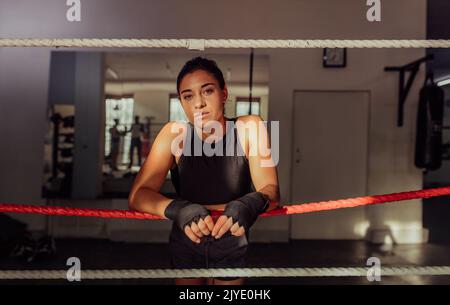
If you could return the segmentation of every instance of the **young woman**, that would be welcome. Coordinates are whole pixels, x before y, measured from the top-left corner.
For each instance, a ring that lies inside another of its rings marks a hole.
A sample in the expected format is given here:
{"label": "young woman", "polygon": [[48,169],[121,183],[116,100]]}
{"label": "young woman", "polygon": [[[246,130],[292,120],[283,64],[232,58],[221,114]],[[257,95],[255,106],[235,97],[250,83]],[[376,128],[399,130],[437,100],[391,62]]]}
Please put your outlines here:
{"label": "young woman", "polygon": [[[251,115],[230,119],[224,117],[224,105],[228,97],[228,91],[221,71],[213,60],[197,57],[187,62],[179,73],[177,80],[177,89],[181,103],[189,123],[169,122],[164,126],[156,138],[148,157],[137,176],[129,196],[129,204],[131,209],[158,215],[174,221],[169,241],[172,266],[177,269],[188,268],[244,268],[248,243],[249,229],[261,213],[278,207],[279,195],[277,171],[271,155],[266,153],[262,154],[258,145],[268,145],[268,134],[266,129],[248,128],[246,127],[263,125],[260,116]],[[191,279],[177,279],[175,284],[204,284],[206,279],[208,284],[226,284],[235,285],[244,283],[242,278],[195,278]],[[177,199],[166,198],[159,192],[169,170],[177,193]],[[208,154],[203,149],[198,153],[198,143],[203,147],[207,146],[223,153]],[[220,217],[211,217],[211,210],[224,211]]]}

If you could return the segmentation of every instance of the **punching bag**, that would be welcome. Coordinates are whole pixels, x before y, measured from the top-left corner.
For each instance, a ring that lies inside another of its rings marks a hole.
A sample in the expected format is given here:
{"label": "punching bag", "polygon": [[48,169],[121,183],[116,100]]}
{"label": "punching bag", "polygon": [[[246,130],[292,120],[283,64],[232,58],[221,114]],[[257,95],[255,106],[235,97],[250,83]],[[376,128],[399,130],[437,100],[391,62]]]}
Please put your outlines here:
{"label": "punching bag", "polygon": [[415,154],[415,163],[416,167],[428,170],[435,170],[441,167],[442,159],[442,130],[444,106],[444,90],[434,83],[432,75],[428,75],[425,81],[425,85],[420,92],[420,98],[418,107],[417,124]]}

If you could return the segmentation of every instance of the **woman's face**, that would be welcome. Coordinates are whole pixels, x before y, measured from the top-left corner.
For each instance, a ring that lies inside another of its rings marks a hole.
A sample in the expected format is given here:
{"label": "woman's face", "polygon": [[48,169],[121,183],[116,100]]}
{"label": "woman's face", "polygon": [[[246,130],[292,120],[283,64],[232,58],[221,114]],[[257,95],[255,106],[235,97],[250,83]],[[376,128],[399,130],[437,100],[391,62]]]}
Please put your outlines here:
{"label": "woman's face", "polygon": [[222,122],[224,105],[228,97],[227,88],[221,89],[218,82],[214,76],[208,72],[203,70],[197,70],[185,75],[182,80],[179,88],[181,104],[189,121],[197,126],[198,126],[201,121],[203,127],[208,123],[206,122],[215,121]]}

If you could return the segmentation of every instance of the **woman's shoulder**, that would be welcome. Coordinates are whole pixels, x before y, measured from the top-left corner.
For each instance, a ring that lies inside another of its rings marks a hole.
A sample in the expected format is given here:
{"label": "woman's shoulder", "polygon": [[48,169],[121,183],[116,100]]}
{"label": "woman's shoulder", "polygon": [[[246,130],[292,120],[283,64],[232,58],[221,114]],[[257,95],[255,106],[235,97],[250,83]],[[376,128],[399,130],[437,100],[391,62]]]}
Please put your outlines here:
{"label": "woman's shoulder", "polygon": [[169,139],[173,139],[182,134],[185,133],[188,127],[188,123],[183,121],[169,121],[164,125],[159,133],[159,134],[165,138]]}
{"label": "woman's shoulder", "polygon": [[177,146],[181,149],[180,143],[184,137],[185,132],[187,123],[183,122],[176,122],[173,121],[165,123],[158,133],[154,141],[152,146],[154,150],[166,154],[176,155],[173,150]]}
{"label": "woman's shoulder", "polygon": [[258,115],[244,115],[235,118],[235,122],[236,128],[238,132],[244,132],[246,129],[247,131],[248,132],[252,133],[256,132],[260,122],[263,122],[262,118]]}
{"label": "woman's shoulder", "polygon": [[245,115],[234,118],[235,128],[237,133],[237,137],[247,159],[248,159],[249,155],[249,147],[251,142],[254,137],[253,135],[256,134],[256,129],[260,120],[261,122],[261,117],[257,115]]}
{"label": "woman's shoulder", "polygon": [[257,123],[262,121],[262,120],[261,116],[257,115],[243,115],[235,118],[236,123],[237,122],[241,122],[244,123],[253,122]]}
{"label": "woman's shoulder", "polygon": [[259,115],[243,115],[236,118],[235,122],[239,140],[247,156],[248,156],[249,147],[258,142],[258,131],[261,126],[260,124],[264,121]]}

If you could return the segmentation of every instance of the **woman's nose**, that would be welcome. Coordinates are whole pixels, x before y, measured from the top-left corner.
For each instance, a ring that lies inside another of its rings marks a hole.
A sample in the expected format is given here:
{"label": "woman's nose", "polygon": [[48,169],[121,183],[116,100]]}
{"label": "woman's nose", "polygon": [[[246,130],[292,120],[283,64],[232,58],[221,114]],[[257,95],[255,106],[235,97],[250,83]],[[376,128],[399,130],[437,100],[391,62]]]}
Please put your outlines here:
{"label": "woman's nose", "polygon": [[201,108],[205,105],[205,102],[202,96],[195,98],[194,102],[194,106],[196,109]]}

